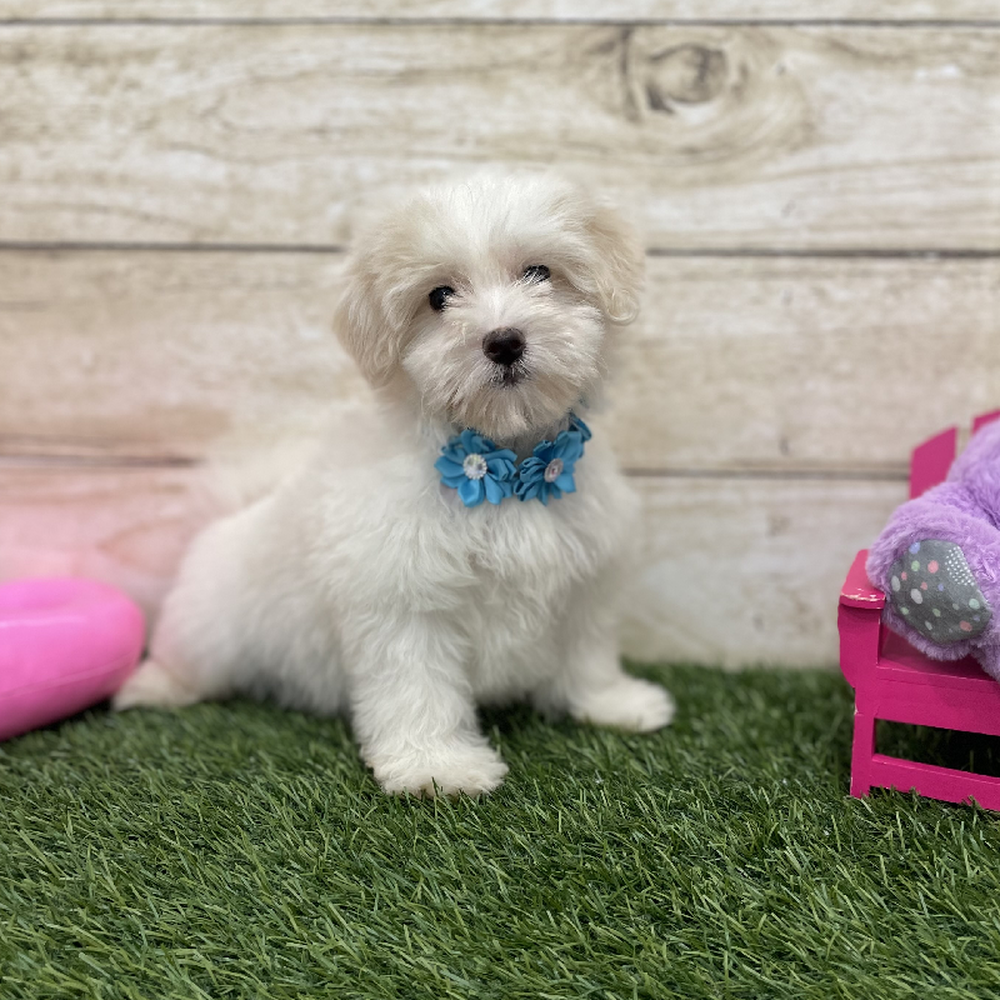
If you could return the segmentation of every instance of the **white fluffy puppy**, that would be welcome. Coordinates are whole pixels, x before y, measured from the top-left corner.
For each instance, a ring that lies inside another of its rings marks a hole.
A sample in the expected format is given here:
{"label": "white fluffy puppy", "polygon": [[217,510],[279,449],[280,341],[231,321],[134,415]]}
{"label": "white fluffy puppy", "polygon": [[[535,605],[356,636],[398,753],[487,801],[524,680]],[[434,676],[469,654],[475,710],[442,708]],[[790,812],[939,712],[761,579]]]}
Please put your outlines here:
{"label": "white fluffy puppy", "polygon": [[480,178],[419,193],[360,237],[334,323],[340,338],[376,391],[362,421],[331,436],[313,460],[264,499],[210,526],[193,544],[152,638],[149,658],[118,693],[115,707],[183,705],[245,692],[311,711],[349,714],[363,757],[386,792],[483,794],[499,786],[508,768],[477,727],[476,704],[528,698],[541,710],[641,732],[667,725],[674,705],[663,688],[622,672],[616,638],[623,556],[635,513],[635,503],[601,435],[592,438],[577,414],[603,378],[609,335],[635,315],[643,256],[616,214],[571,185],[548,177]]}

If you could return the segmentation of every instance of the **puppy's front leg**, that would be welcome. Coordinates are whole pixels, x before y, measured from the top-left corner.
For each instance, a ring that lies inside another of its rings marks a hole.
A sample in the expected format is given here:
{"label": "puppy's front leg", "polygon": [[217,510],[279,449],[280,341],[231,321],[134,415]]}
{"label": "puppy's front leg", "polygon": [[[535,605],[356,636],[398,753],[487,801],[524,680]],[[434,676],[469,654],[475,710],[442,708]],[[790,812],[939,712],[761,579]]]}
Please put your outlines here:
{"label": "puppy's front leg", "polygon": [[415,613],[391,620],[379,619],[367,633],[352,637],[352,719],[364,759],[385,792],[424,795],[465,793],[474,796],[494,790],[501,782],[509,769],[478,729],[469,682],[462,665],[468,660],[465,644],[436,614]]}
{"label": "puppy's front leg", "polygon": [[610,573],[604,580],[579,587],[565,619],[559,623],[559,643],[563,657],[561,667],[549,684],[536,695],[536,702],[540,708],[568,712],[576,719],[598,725],[640,732],[655,731],[672,722],[675,706],[669,693],[658,684],[628,675],[622,669],[618,644],[617,584]]}

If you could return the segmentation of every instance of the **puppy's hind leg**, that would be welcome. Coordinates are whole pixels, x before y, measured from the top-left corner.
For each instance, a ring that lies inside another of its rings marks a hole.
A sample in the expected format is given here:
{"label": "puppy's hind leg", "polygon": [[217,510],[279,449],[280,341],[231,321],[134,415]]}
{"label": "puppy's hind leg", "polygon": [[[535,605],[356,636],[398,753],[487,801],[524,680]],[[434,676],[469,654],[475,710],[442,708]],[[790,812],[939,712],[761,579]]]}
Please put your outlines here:
{"label": "puppy's hind leg", "polygon": [[[168,596],[161,618],[152,636],[148,656],[125,682],[112,699],[113,709],[120,710],[142,707],[179,708],[205,700],[221,697],[228,693],[218,674],[225,655],[224,643],[214,642],[210,624],[199,620],[196,610],[197,605],[205,606],[206,598],[201,588],[194,588],[183,578],[178,588]],[[191,600],[197,595],[201,600]]]}
{"label": "puppy's hind leg", "polygon": [[202,699],[197,690],[184,684],[179,678],[153,659],[145,659],[112,698],[112,708],[120,711],[143,706],[170,708],[182,707],[196,703]]}
{"label": "puppy's hind leg", "polygon": [[255,615],[244,604],[252,595],[250,581],[254,576],[244,571],[244,554],[250,542],[248,510],[209,526],[195,541],[182,566],[178,580],[164,602],[160,619],[152,634],[148,657],[123,685],[111,702],[118,711],[135,707],[179,707],[227,696],[233,691],[235,669],[246,657],[247,638]]}

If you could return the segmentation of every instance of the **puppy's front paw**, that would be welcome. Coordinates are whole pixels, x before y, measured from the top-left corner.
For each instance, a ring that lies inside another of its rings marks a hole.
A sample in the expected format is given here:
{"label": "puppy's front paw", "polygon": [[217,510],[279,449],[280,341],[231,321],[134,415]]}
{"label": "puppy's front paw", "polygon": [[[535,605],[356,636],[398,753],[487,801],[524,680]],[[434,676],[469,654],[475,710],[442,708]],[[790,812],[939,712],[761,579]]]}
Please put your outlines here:
{"label": "puppy's front paw", "polygon": [[501,784],[509,768],[495,750],[485,745],[458,743],[440,747],[424,748],[397,755],[373,756],[369,761],[376,779],[386,792],[392,794],[409,794],[432,797],[436,794],[451,796],[465,794],[473,797],[490,792]]}
{"label": "puppy's front paw", "polygon": [[669,693],[659,685],[645,680],[622,675],[613,686],[589,693],[577,699],[571,710],[572,716],[580,721],[637,732],[650,732],[664,727],[672,721],[675,711],[675,704]]}

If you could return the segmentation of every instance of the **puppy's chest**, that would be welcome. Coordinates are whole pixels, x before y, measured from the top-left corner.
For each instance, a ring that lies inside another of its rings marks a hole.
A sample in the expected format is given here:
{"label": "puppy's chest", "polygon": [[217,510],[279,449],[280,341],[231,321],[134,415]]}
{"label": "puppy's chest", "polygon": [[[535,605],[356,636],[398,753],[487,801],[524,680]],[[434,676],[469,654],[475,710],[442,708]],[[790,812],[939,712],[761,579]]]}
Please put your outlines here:
{"label": "puppy's chest", "polygon": [[515,509],[512,516],[488,518],[471,525],[464,534],[465,556],[474,579],[468,601],[479,632],[496,632],[516,644],[518,639],[537,635],[563,612],[574,585],[594,576],[607,556],[603,546],[584,526],[539,505],[538,510],[523,513]]}
{"label": "puppy's chest", "polygon": [[476,580],[465,597],[462,627],[469,644],[470,658],[467,664],[475,696],[484,701],[521,696],[537,685],[541,667],[552,662],[556,632],[572,598],[573,578],[562,564],[538,560],[536,548],[523,539],[503,550],[471,552],[468,559]]}
{"label": "puppy's chest", "polygon": [[483,512],[490,516],[470,521],[463,535],[467,559],[479,576],[525,586],[531,581],[542,578],[551,580],[554,586],[557,579],[575,577],[591,572],[605,556],[598,526],[593,519],[568,516],[567,512],[544,507],[539,504],[527,507],[512,504],[505,510]]}

